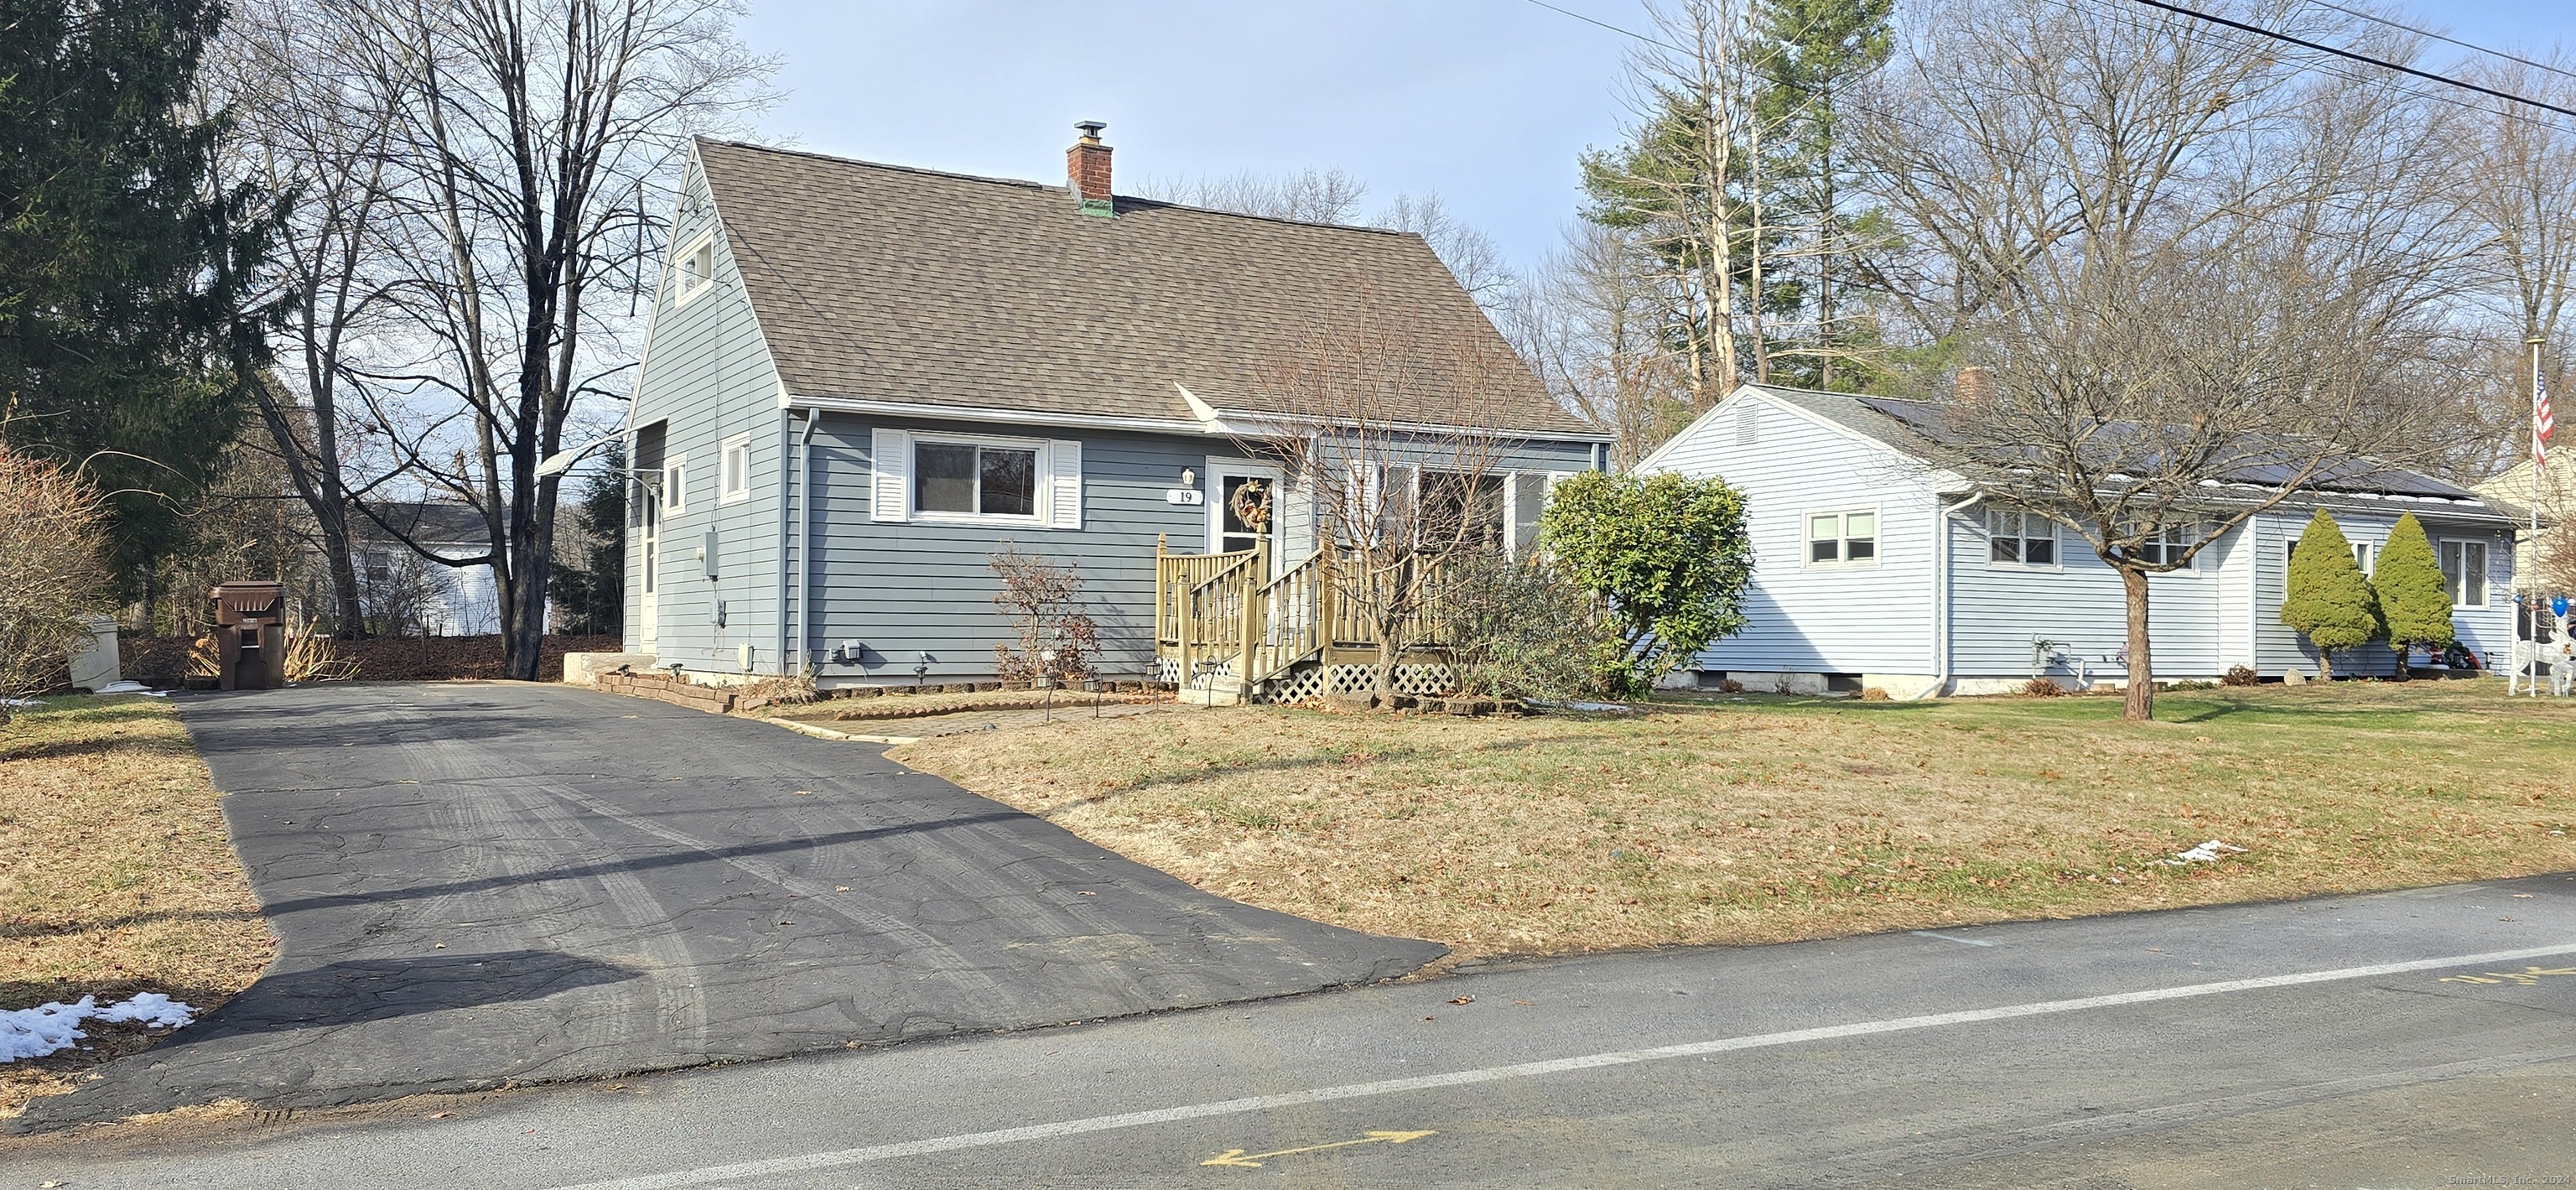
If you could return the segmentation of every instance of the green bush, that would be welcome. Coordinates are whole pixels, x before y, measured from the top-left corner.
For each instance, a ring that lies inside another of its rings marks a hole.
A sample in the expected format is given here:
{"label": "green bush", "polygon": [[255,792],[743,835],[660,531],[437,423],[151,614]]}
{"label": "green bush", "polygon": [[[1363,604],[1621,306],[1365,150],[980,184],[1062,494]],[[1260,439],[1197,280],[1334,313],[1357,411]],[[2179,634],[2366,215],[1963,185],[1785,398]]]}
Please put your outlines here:
{"label": "green bush", "polygon": [[1650,475],[1584,473],[1554,486],[1541,524],[1540,547],[1569,580],[1605,607],[1619,647],[1604,675],[1626,695],[1648,689],[1710,643],[1741,631],[1746,623],[1739,604],[1754,567],[1742,494],[1718,479],[1697,479],[1669,473]]}
{"label": "green bush", "polygon": [[2337,523],[2329,512],[2319,508],[2298,540],[2288,567],[2285,597],[2279,616],[2281,622],[2306,636],[2319,652],[2320,679],[2332,680],[2332,652],[2360,646],[2383,636],[2384,626],[2378,602]]}
{"label": "green bush", "polygon": [[2415,646],[2442,650],[2456,641],[2449,588],[2441,572],[2432,544],[2412,512],[2400,516],[2380,554],[2370,581],[2384,618],[2386,635],[2396,652],[2399,676],[2408,676],[2408,651]]}
{"label": "green bush", "polygon": [[1453,556],[1444,568],[1433,605],[1450,641],[1459,684],[1463,692],[1502,698],[1558,698],[1624,691],[1621,682],[1603,680],[1604,670],[1619,671],[1624,650],[1599,602],[1541,558],[1509,559],[1495,552]]}

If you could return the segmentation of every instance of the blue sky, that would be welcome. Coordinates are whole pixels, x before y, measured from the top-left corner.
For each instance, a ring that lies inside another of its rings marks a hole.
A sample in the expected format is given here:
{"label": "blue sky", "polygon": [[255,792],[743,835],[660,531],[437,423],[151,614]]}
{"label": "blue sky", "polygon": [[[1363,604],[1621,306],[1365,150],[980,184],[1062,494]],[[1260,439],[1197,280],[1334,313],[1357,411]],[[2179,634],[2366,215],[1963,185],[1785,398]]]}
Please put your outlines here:
{"label": "blue sky", "polygon": [[[785,101],[762,120],[762,132],[820,152],[972,173],[1058,181],[1074,120],[1107,120],[1122,191],[1144,176],[1173,178],[1339,166],[1369,183],[1372,205],[1404,192],[1437,191],[1460,218],[1492,235],[1515,263],[1533,263],[1553,247],[1575,208],[1576,154],[1615,139],[1622,114],[1616,82],[1627,39],[1521,0],[1311,0],[1305,3],[1035,3],[1022,0],[908,0],[902,3],[754,0],[742,32],[756,50],[781,56]],[[2576,9],[2563,0],[2458,0],[2410,6],[2415,16],[2470,42],[2526,51],[2576,39]],[[1628,0],[1552,0],[1560,6],[1633,28],[1643,27],[1638,5]]]}

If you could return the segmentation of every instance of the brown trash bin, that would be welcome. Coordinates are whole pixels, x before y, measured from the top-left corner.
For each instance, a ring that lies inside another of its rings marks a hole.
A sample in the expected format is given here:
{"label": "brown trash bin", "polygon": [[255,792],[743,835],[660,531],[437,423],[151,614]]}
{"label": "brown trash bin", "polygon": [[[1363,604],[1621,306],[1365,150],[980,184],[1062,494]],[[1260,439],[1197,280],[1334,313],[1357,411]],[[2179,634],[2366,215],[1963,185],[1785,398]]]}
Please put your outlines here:
{"label": "brown trash bin", "polygon": [[281,688],[285,686],[284,593],[281,583],[235,581],[218,584],[212,591],[220,656],[219,688],[225,690]]}

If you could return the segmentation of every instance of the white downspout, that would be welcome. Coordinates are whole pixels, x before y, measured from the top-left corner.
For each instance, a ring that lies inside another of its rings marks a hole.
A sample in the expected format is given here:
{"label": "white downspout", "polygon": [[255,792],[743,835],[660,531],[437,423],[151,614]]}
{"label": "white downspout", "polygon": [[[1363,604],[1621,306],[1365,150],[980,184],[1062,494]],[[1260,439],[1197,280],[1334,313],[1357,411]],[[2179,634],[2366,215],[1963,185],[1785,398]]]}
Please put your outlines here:
{"label": "white downspout", "polygon": [[810,445],[819,421],[819,410],[805,409],[804,423],[798,441],[796,504],[797,559],[799,567],[793,668],[787,671],[787,677],[801,677],[811,665],[811,604],[814,568],[810,557],[811,486]]}
{"label": "white downspout", "polygon": [[1952,517],[1982,501],[1982,494],[1972,494],[1955,504],[1942,506],[1936,493],[1935,502],[1937,513],[1934,528],[1933,554],[1935,574],[1933,589],[1936,675],[1930,685],[1913,697],[1917,700],[1938,696],[1952,680],[1952,570],[1949,557]]}

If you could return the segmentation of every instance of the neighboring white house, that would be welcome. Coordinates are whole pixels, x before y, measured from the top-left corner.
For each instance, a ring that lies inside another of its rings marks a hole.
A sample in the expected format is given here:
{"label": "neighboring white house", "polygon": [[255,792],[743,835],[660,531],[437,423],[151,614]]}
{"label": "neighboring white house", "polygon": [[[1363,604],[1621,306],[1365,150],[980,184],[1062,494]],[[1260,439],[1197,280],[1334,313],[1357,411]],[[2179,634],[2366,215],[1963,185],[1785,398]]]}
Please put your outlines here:
{"label": "neighboring white house", "polygon": [[[1731,678],[1755,689],[1857,690],[1876,685],[1898,698],[2007,691],[2042,675],[2072,687],[2125,680],[2125,599],[2120,578],[2071,529],[1969,496],[1968,485],[1917,455],[1919,402],[1748,385],[1738,389],[1639,464],[1640,471],[1720,477],[1744,492],[1756,566],[1744,603],[1747,629],[1701,653],[1680,677],[1708,684]],[[2392,470],[2345,488],[2295,497],[2209,543],[2191,568],[2151,578],[2151,636],[2158,679],[2214,679],[2243,664],[2270,678],[2317,671],[2315,650],[2278,620],[2290,550],[2316,507],[2330,509],[2367,569],[2399,516],[2412,511],[2428,531],[2453,591],[2455,628],[2481,665],[2503,664],[2513,641],[2511,517],[2472,492],[2422,475]],[[2387,674],[2395,657],[2377,645],[2336,655],[2337,674]]]}
{"label": "neighboring white house", "polygon": [[[489,565],[451,566],[428,560],[370,520],[359,516],[352,524],[352,561],[360,586],[362,607],[379,632],[396,635],[457,636],[491,635],[500,632],[497,589]],[[422,550],[453,561],[488,555],[488,531],[480,511],[458,502],[377,502],[370,506],[390,525]]]}

